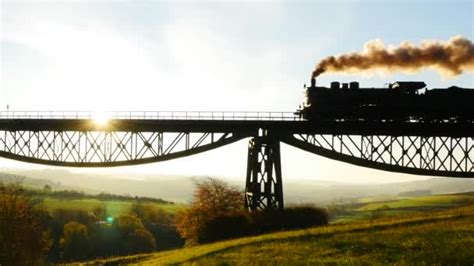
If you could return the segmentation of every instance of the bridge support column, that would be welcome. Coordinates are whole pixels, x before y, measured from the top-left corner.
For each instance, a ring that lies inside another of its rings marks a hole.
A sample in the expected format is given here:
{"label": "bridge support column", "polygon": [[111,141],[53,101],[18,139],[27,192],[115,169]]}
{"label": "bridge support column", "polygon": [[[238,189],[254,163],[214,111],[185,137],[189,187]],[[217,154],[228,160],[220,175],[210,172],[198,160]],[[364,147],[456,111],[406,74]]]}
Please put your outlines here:
{"label": "bridge support column", "polygon": [[250,211],[270,209],[283,209],[284,205],[283,196],[280,150],[280,143],[278,140],[268,137],[254,137],[249,142],[247,169],[245,193],[245,208]]}

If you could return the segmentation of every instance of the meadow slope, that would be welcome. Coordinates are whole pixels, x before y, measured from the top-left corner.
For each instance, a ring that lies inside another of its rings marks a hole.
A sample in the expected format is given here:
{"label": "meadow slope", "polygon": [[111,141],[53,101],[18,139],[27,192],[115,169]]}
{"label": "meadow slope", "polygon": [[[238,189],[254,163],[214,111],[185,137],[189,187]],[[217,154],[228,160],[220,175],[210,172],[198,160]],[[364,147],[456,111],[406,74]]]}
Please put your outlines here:
{"label": "meadow slope", "polygon": [[150,265],[173,264],[216,265],[236,264],[243,265],[259,265],[278,264],[282,265],[343,264],[439,264],[472,265],[474,261],[474,204],[441,211],[421,213],[399,216],[384,217],[363,222],[356,222],[348,224],[338,224],[303,230],[289,231],[225,241],[170,251],[93,261],[86,264],[139,264]]}

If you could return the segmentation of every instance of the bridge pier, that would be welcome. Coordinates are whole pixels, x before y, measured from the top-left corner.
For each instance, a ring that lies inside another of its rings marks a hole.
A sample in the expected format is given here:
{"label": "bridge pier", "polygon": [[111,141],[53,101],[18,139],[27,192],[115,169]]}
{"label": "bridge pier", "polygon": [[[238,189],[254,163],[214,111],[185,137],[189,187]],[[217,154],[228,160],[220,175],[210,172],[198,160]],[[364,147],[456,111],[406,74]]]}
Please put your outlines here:
{"label": "bridge pier", "polygon": [[270,209],[283,209],[284,205],[281,168],[280,143],[277,139],[267,136],[253,137],[249,142],[248,153],[247,169],[245,193],[245,208],[250,211]]}

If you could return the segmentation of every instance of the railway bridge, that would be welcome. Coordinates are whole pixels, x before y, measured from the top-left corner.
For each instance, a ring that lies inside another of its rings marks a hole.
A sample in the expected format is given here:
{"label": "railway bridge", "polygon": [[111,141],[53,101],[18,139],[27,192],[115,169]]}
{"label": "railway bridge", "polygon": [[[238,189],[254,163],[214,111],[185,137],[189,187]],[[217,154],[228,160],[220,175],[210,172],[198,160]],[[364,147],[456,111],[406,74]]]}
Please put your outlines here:
{"label": "railway bridge", "polygon": [[109,112],[101,115],[105,119],[101,122],[94,112],[72,112],[17,111],[13,112],[0,112],[0,157],[32,163],[58,166],[79,167],[107,167],[142,164],[174,159],[208,151],[249,137],[245,195],[245,207],[250,210],[273,208],[282,209],[284,205],[280,149],[281,142],[318,155],[360,166],[395,172],[423,175],[469,178],[474,177],[474,123],[439,122],[435,123],[407,122],[403,123],[397,122],[338,121],[324,122],[304,120],[291,112]]}

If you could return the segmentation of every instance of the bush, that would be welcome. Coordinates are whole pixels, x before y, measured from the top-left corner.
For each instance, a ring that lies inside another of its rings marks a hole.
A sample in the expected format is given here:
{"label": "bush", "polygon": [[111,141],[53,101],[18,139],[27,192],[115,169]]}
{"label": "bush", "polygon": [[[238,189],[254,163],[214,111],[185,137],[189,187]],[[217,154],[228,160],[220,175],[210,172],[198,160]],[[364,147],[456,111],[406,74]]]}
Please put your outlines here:
{"label": "bush", "polygon": [[295,207],[289,208],[283,211],[283,215],[282,219],[284,223],[282,228],[287,229],[306,228],[310,227],[323,225],[327,225],[329,220],[328,213],[323,209],[314,207],[304,206],[299,207]]}
{"label": "bush", "polygon": [[202,227],[200,229],[197,240],[199,243],[203,243],[217,241],[222,239],[226,239],[240,237],[251,234],[251,227],[250,214],[243,212],[235,212],[216,216],[204,222]]}
{"label": "bush", "polygon": [[[242,211],[217,215],[206,219],[197,226],[193,240],[197,243],[207,243],[226,239],[272,232],[283,230],[301,229],[311,227],[324,225],[328,224],[328,213],[323,209],[305,206],[299,207],[292,207],[282,210],[269,210],[250,213]],[[198,217],[204,213],[199,213],[193,216]]]}
{"label": "bush", "polygon": [[329,220],[327,212],[323,209],[314,207],[304,206],[300,206],[296,207],[292,207],[281,210],[269,210],[257,212],[251,214],[253,223],[252,226],[255,234],[271,232],[281,230],[301,229],[316,226],[324,225],[328,224],[328,220]]}

